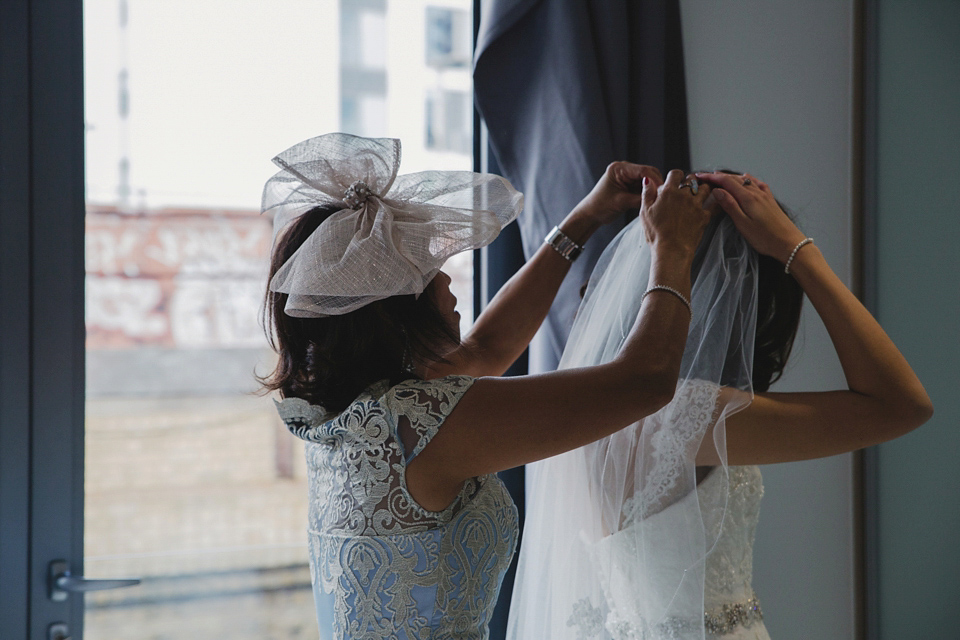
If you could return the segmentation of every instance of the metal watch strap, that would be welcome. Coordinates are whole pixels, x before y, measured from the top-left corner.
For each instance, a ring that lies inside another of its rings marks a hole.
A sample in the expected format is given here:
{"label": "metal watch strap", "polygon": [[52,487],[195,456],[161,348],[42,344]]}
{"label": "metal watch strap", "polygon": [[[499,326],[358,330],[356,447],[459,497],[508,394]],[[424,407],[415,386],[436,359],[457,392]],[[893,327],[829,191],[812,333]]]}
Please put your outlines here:
{"label": "metal watch strap", "polygon": [[583,250],[583,247],[575,242],[560,230],[558,226],[555,226],[543,241],[552,247],[563,257],[571,263],[575,261]]}

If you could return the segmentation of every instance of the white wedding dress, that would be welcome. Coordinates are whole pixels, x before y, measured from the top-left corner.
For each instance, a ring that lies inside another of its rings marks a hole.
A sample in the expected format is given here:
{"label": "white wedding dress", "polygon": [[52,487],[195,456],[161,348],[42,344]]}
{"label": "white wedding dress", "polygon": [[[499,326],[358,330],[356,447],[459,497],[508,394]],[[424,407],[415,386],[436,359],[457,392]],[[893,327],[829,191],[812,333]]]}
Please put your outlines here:
{"label": "white wedding dress", "polygon": [[[753,546],[763,488],[760,470],[757,466],[729,467],[729,487],[726,513],[714,547],[706,557],[703,599],[705,639],[713,640],[771,640],[764,625],[759,600],[752,589]],[[651,525],[671,528],[675,524],[668,522],[686,509],[686,502],[716,503],[721,501],[724,484],[721,480],[722,470],[715,467],[698,486],[695,494],[691,494],[672,507],[650,517]],[[580,611],[567,622],[577,629],[577,638],[591,638],[601,635],[600,619],[589,607],[581,606]],[[691,627],[690,621],[669,617],[648,634],[664,637],[680,636]],[[622,637],[644,637],[643,633],[624,627]],[[609,536],[605,543],[616,546],[621,533],[629,534],[628,530]],[[629,557],[619,556],[627,562]]]}
{"label": "white wedding dress", "polygon": [[[752,586],[752,549],[763,489],[758,467],[727,467],[725,421],[752,401],[752,363],[756,321],[757,257],[727,217],[713,219],[694,260],[691,296],[692,316],[674,399],[659,411],[595,443],[528,466],[528,503],[508,629],[509,640],[769,640]],[[639,219],[626,227],[601,256],[575,321],[559,369],[604,364],[615,359],[637,319],[649,278],[652,255]],[[699,483],[696,463],[700,450],[720,461]]]}
{"label": "white wedding dress", "polygon": [[[648,527],[648,538],[651,531],[670,532],[686,526],[689,513],[700,504],[721,504],[727,483],[727,507],[721,524],[715,523],[706,534],[717,541],[706,557],[703,578],[703,637],[709,640],[771,640],[764,625],[760,602],[752,587],[754,541],[763,491],[760,469],[756,466],[729,467],[729,482],[723,482],[723,468],[713,468],[693,492],[664,510],[604,538],[598,544],[603,552],[589,555],[611,557],[612,573],[634,563],[637,553],[635,540],[643,538],[633,528]],[[699,621],[679,616],[668,616],[648,626],[635,620],[649,621],[647,616],[617,616],[617,608],[651,609],[651,602],[631,602],[631,596],[644,592],[650,600],[650,585],[640,585],[622,573],[609,582],[616,587],[608,590],[595,602],[589,597],[579,599],[572,608],[566,624],[570,631],[566,637],[586,640],[597,638],[631,639],[654,638],[685,638],[698,632]],[[671,561],[668,543],[648,542]],[[674,602],[674,609],[690,611],[700,606],[697,602],[685,604]],[[654,573],[643,576],[655,583],[657,564],[648,562],[648,568]],[[656,603],[661,610],[667,608],[663,603]],[[698,594],[694,592],[691,599],[695,601]]]}

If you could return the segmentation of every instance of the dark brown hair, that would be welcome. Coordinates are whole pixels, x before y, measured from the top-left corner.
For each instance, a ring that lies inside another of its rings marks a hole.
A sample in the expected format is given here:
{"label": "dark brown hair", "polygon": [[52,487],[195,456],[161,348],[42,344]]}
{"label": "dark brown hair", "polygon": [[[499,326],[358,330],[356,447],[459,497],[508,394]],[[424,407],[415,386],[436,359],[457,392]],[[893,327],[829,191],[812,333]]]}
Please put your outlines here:
{"label": "dark brown hair", "polygon": [[754,349],[752,381],[754,392],[764,392],[781,377],[792,349],[798,329],[804,294],[802,289],[791,274],[786,274],[780,262],[770,256],[758,255],[758,290],[756,335]]}
{"label": "dark brown hair", "polygon": [[[267,291],[263,313],[264,326],[271,345],[280,357],[276,367],[268,376],[257,377],[265,392],[279,390],[283,397],[297,397],[335,412],[342,411],[365,389],[377,381],[388,380],[391,386],[407,379],[417,378],[416,369],[431,362],[445,362],[441,353],[460,343],[456,332],[439,310],[430,291],[431,284],[419,298],[413,295],[400,295],[376,301],[344,315],[315,318],[291,317],[284,312],[288,294]],[[272,253],[269,278],[273,276],[313,232],[338,209],[317,207],[296,218],[278,237]]]}
{"label": "dark brown hair", "polygon": [[[752,377],[753,392],[765,392],[775,382],[781,378],[797,334],[804,295],[803,290],[792,275],[785,273],[782,264],[772,257],[758,254],[757,312]],[[796,222],[795,215],[778,200],[778,204],[791,221]],[[714,171],[740,176],[741,172],[721,168]]]}

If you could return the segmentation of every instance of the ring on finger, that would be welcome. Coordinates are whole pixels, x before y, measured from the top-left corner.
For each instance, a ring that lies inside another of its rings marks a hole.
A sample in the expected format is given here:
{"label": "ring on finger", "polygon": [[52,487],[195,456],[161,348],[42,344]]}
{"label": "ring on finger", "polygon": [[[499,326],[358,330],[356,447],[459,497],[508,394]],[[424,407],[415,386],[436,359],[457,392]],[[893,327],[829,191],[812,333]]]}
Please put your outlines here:
{"label": "ring on finger", "polygon": [[692,194],[697,196],[699,189],[699,181],[695,178],[693,178],[688,182],[681,183],[678,187],[680,189],[686,188],[690,188]]}
{"label": "ring on finger", "polygon": [[742,185],[746,186],[750,186],[748,185],[754,184],[753,183],[752,179],[748,177],[744,177]]}

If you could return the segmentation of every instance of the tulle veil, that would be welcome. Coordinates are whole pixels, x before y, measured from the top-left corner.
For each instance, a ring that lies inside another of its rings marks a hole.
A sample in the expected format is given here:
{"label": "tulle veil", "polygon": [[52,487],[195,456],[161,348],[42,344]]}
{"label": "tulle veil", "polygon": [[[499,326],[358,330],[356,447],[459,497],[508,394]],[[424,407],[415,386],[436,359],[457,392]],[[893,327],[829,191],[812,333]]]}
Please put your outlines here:
{"label": "tulle veil", "polygon": [[[528,466],[527,510],[507,637],[511,640],[612,639],[703,639],[704,633],[703,599],[705,558],[717,540],[725,514],[728,477],[726,460],[725,419],[752,401],[751,381],[757,298],[757,257],[726,215],[719,214],[709,224],[693,261],[692,317],[675,398],[660,411],[600,441]],[[640,219],[629,224],[607,248],[594,271],[560,363],[560,369],[607,363],[617,354],[634,323],[649,276],[651,255]],[[721,473],[723,499],[710,499],[698,496],[695,457],[702,441],[716,448],[721,465],[710,473]]]}

